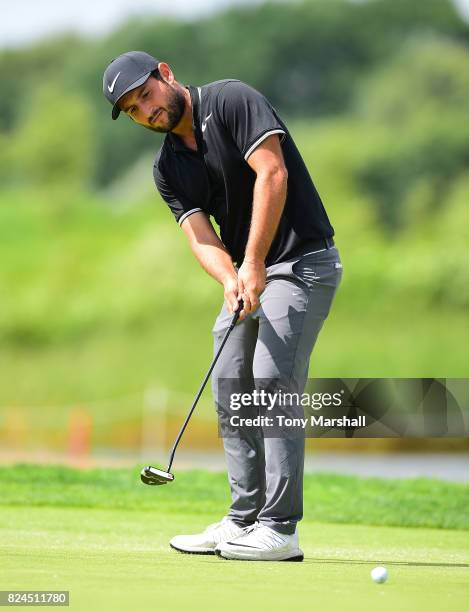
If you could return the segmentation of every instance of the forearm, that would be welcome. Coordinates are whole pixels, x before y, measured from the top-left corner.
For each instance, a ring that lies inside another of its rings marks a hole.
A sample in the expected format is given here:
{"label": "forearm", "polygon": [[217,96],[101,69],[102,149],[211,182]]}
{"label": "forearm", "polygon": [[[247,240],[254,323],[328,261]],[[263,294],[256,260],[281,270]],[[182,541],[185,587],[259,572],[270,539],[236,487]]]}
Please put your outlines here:
{"label": "forearm", "polygon": [[182,224],[182,228],[188,238],[192,250],[195,256],[205,271],[223,286],[225,302],[229,312],[233,313],[238,306],[238,277],[230,255],[227,251],[222,242],[216,233],[207,215],[201,212],[196,212],[188,217]]}
{"label": "forearm", "polygon": [[278,168],[272,171],[258,174],[255,183],[253,193],[253,204],[250,229],[245,254],[245,262],[264,262],[276,233],[284,207],[287,191],[287,175],[284,169]]}
{"label": "forearm", "polygon": [[204,270],[211,276],[221,284],[225,285],[228,279],[236,278],[236,272],[231,257],[220,240],[215,236],[209,241],[202,242],[195,239],[190,240],[190,246],[195,256]]}

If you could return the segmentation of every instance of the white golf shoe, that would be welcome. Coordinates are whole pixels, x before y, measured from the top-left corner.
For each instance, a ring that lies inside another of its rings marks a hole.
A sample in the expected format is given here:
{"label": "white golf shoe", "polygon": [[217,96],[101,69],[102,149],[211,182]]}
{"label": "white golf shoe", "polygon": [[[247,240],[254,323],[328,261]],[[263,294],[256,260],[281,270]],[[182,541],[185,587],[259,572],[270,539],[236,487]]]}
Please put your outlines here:
{"label": "white golf shoe", "polygon": [[209,525],[203,533],[191,535],[179,535],[172,538],[169,545],[174,549],[180,552],[196,554],[214,554],[215,548],[221,542],[235,538],[243,533],[244,529],[238,526],[228,518],[224,517],[220,522]]}
{"label": "white golf shoe", "polygon": [[244,532],[237,537],[219,543],[215,549],[215,553],[222,558],[236,560],[267,561],[303,561],[304,556],[298,544],[298,535],[296,531],[291,535],[281,534],[266,526],[257,523],[245,529]]}

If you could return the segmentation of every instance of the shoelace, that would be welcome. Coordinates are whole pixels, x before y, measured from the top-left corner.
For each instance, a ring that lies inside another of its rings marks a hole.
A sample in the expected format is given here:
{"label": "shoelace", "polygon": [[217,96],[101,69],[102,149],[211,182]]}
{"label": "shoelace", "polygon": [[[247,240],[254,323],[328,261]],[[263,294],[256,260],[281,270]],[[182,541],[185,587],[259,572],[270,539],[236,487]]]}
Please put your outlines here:
{"label": "shoelace", "polygon": [[[257,522],[246,528],[240,538],[244,539],[245,537],[248,542],[255,538],[255,542],[267,548],[271,549],[276,547],[285,543],[284,539],[281,535],[270,529],[261,525],[261,524]],[[251,534],[255,534],[250,539]]]}
{"label": "shoelace", "polygon": [[225,518],[218,522],[208,525],[206,529],[205,528],[205,533],[208,533],[212,531],[218,530],[219,532],[216,537],[215,541],[223,539],[225,537],[231,537],[235,533],[237,535],[234,529],[233,523]]}

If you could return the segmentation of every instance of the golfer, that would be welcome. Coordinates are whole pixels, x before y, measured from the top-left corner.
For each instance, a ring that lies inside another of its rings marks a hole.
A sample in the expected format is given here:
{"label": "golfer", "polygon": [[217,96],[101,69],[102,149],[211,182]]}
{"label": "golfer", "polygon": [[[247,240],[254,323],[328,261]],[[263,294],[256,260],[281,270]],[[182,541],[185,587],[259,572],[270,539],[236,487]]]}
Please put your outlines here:
{"label": "golfer", "polygon": [[[311,353],[341,280],[342,266],[333,238],[334,231],[303,160],[287,128],[267,99],[252,87],[236,79],[221,80],[199,87],[185,86],[177,81],[169,65],[143,52],[130,51],[114,59],[104,71],[103,93],[112,106],[113,120],[122,112],[138,125],[167,135],[154,163],[154,179],[158,189],[190,243],[191,249],[204,270],[223,286],[224,302],[213,328],[215,352],[241,299],[244,303],[240,318],[212,374],[212,387],[218,412],[228,410],[221,382],[235,379],[260,391],[260,386],[274,384],[301,395],[305,387]],[[176,535],[169,544],[175,549],[186,553],[217,554],[227,559],[271,560],[303,560],[303,553],[299,546],[297,526],[303,514],[304,435],[268,437],[257,430],[241,429],[237,435],[223,437],[232,501],[227,516],[198,535]],[[300,406],[291,406],[292,415],[299,414]],[[219,229],[219,237],[212,224],[212,218]]]}

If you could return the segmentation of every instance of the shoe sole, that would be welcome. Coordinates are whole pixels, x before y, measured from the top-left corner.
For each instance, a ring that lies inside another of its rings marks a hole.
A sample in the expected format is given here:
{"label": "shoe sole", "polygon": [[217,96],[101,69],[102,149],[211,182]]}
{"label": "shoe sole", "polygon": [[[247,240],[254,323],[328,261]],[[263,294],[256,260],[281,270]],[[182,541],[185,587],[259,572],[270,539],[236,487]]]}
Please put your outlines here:
{"label": "shoe sole", "polygon": [[214,553],[220,558],[224,560],[247,561],[263,561],[272,562],[276,561],[293,562],[303,562],[304,558],[304,554],[303,553],[284,559],[262,559],[244,558],[224,556],[222,551],[215,549]]}
{"label": "shoe sole", "polygon": [[170,543],[170,547],[179,553],[197,555],[213,555],[215,554],[215,550],[203,549],[205,550],[187,550],[180,548],[177,547]]}

